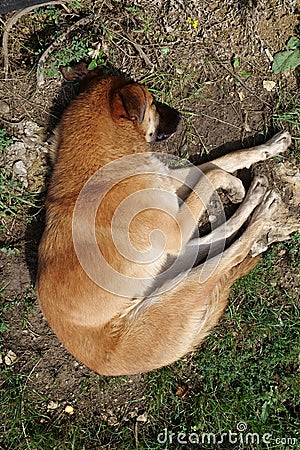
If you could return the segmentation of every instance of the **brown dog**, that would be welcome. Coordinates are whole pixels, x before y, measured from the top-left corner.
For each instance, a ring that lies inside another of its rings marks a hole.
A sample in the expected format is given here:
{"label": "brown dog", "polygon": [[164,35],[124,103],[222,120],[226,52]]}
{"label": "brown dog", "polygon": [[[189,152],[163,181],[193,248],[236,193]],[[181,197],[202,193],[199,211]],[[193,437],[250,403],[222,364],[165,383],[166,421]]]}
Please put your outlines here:
{"label": "brown dog", "polygon": [[[255,178],[245,199],[235,214],[227,221],[202,238],[193,236],[199,220],[207,207],[208,201],[218,188],[225,189],[233,202],[241,202],[245,193],[240,180],[230,173],[284,151],[291,142],[288,132],[281,132],[265,144],[254,148],[231,153],[199,168],[192,167],[170,170],[160,156],[148,152],[148,144],[174,134],[179,122],[179,115],[172,109],[155,103],[152,96],[142,85],[117,77],[95,78],[85,92],[80,94],[67,109],[58,128],[54,169],[46,203],[47,210],[45,231],[40,244],[37,289],[40,305],[47,320],[65,347],[78,359],[97,372],[107,375],[131,374],[148,371],[171,363],[196,347],[218,320],[226,305],[230,287],[235,280],[251,270],[258,260],[247,255],[276,207],[277,197],[273,191],[266,192],[267,181],[263,176]],[[223,252],[225,240],[236,233],[253,211],[252,218],[244,233]]]}

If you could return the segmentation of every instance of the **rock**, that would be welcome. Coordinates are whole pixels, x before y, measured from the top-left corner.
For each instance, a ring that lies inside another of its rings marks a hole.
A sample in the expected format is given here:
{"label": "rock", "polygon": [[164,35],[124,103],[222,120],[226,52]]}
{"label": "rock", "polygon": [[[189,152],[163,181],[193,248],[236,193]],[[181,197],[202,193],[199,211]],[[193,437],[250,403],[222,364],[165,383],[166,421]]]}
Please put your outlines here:
{"label": "rock", "polygon": [[4,359],[5,364],[8,366],[10,366],[14,364],[17,358],[17,355],[11,350],[9,350],[5,356]]}
{"label": "rock", "polygon": [[21,160],[17,160],[13,165],[13,172],[20,178],[26,178],[27,176],[27,170],[25,165],[23,161]]}
{"label": "rock", "polygon": [[0,101],[0,114],[3,114],[4,115],[9,113],[10,109],[9,105],[5,102],[1,100]]}
{"label": "rock", "polygon": [[37,142],[41,143],[43,141],[44,131],[43,133],[43,128],[41,127],[36,123],[29,120],[25,120],[27,121],[24,121],[23,128],[25,136],[29,137],[32,142]]}
{"label": "rock", "polygon": [[13,156],[15,160],[16,159],[20,159],[26,155],[26,144],[25,146],[24,142],[18,141],[16,141],[9,146],[7,153]]}

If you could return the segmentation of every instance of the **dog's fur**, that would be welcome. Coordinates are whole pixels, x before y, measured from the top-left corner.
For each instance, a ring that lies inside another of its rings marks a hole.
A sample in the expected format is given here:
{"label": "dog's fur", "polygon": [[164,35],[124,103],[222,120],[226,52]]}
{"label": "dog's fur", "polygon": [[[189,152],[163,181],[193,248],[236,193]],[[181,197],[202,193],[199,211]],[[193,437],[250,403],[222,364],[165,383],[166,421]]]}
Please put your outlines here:
{"label": "dog's fur", "polygon": [[[258,260],[249,256],[249,251],[276,207],[277,197],[272,191],[266,192],[267,181],[264,177],[255,177],[245,200],[231,219],[204,238],[192,238],[196,225],[213,193],[219,188],[226,190],[233,201],[240,202],[245,194],[240,180],[230,173],[284,151],[290,143],[290,135],[283,131],[265,144],[251,149],[234,152],[201,167],[202,172],[193,167],[170,170],[154,154],[148,153],[148,144],[174,133],[180,118],[172,109],[161,111],[150,94],[143,86],[118,77],[94,78],[86,91],[75,99],[66,111],[58,127],[54,168],[46,202],[46,225],[39,249],[37,291],[42,310],[48,322],[63,344],[75,357],[100,374],[111,375],[132,374],[151,370],[171,363],[196,347],[217,322],[225,307],[231,285],[238,278],[249,272]],[[212,243],[218,243],[235,234],[253,211],[252,218],[244,233],[222,253],[221,248],[212,255],[206,264],[200,264],[189,270],[189,253],[205,249]],[[98,260],[91,249],[91,241],[89,207],[105,193],[94,218],[95,238],[103,258]],[[79,210],[74,212],[81,191],[92,175],[102,168],[100,176],[92,179]],[[87,262],[104,283],[104,286],[91,276],[80,259],[79,251]],[[179,255],[178,262],[165,278],[160,276],[171,257],[172,262]],[[114,215],[120,209],[120,219],[112,233]],[[142,260],[152,250],[154,258]],[[123,159],[114,166],[116,160],[129,155],[136,156]],[[106,273],[104,259],[112,270]],[[73,245],[74,233],[77,241],[77,248]],[[135,199],[136,193],[143,194]]]}

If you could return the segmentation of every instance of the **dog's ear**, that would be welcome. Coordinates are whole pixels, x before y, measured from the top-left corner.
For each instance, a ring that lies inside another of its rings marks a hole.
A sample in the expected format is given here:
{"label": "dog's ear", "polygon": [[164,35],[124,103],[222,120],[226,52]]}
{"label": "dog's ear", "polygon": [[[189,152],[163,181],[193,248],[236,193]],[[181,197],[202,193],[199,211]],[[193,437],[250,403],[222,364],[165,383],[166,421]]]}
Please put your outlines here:
{"label": "dog's ear", "polygon": [[146,107],[146,97],[145,93],[143,89],[140,85],[136,84],[128,84],[119,89],[114,93],[112,105],[112,114],[115,119],[124,118],[131,120],[136,120],[140,123],[143,121],[145,113]]}
{"label": "dog's ear", "polygon": [[82,81],[82,80],[95,78],[101,74],[99,69],[89,70],[88,69],[87,63],[84,61],[80,61],[82,62],[69,66],[71,67],[61,67],[60,70],[65,80],[70,81]]}

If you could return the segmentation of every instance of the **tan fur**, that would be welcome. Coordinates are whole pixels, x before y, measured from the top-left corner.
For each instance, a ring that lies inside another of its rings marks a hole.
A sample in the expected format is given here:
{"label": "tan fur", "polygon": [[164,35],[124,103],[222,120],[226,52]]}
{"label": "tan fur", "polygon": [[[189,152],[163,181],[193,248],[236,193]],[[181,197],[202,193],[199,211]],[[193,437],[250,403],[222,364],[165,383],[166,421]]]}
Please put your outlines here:
{"label": "tan fur", "polygon": [[[264,196],[266,188],[261,180],[253,185],[250,197],[240,206],[242,212],[228,224],[233,235],[264,197],[264,204],[259,207],[245,233],[222,254],[212,257],[208,266],[198,265],[176,284],[178,273],[161,282],[162,292],[155,296],[155,281],[170,257],[182,256],[183,263],[196,224],[206,208],[206,203],[218,187],[225,189],[233,201],[240,202],[244,194],[243,183],[228,172],[281,152],[289,145],[289,137],[287,133],[263,146],[241,152],[236,152],[202,167],[206,177],[200,176],[191,169],[182,169],[172,172],[150,152],[147,144],[155,140],[160,121],[159,115],[148,91],[143,87],[120,78],[93,79],[87,90],[78,96],[66,111],[57,130],[55,163],[46,203],[47,210],[45,231],[40,244],[37,289],[40,304],[46,319],[65,347],[78,359],[97,372],[107,375],[130,374],[147,371],[169,364],[197,346],[217,322],[226,305],[230,287],[235,280],[252,269],[258,261],[247,256],[252,245],[259,235],[265,222],[274,209],[276,198],[269,193]],[[118,277],[104,280],[115,288],[110,290],[94,282],[82,267],[74,248],[72,225],[74,210],[80,192],[96,171],[119,158],[140,153],[135,160],[125,160],[120,170],[109,169],[91,185],[88,196],[76,218],[80,250],[91,260],[91,267],[104,273],[106,268],[93,258],[88,235],[90,202],[95,200],[116,180],[116,184],[108,191],[95,215],[95,238],[104,258],[114,270],[135,281],[126,285]],[[129,203],[121,211],[116,236],[112,235],[112,221],[118,208],[129,199]],[[142,257],[150,250],[154,252],[156,258],[145,263],[135,259],[135,250]],[[186,200],[180,207],[177,194],[181,191]],[[142,196],[130,202],[130,197],[140,192],[147,192]],[[216,231],[205,243],[220,239]],[[185,185],[186,178],[191,178],[192,190]],[[207,275],[205,282],[198,281],[201,274]],[[125,249],[126,255],[119,253],[119,245]],[[161,230],[165,238],[158,234],[154,230]],[[154,207],[156,201],[160,206],[160,210]],[[127,236],[132,246],[126,243]],[[135,207],[140,212],[135,215]],[[137,168],[137,173],[130,175]]]}

